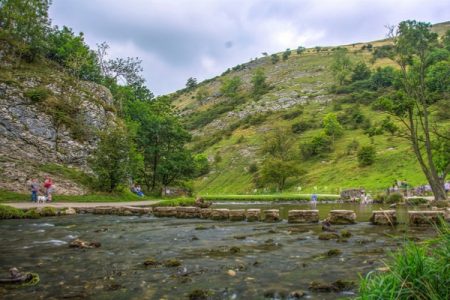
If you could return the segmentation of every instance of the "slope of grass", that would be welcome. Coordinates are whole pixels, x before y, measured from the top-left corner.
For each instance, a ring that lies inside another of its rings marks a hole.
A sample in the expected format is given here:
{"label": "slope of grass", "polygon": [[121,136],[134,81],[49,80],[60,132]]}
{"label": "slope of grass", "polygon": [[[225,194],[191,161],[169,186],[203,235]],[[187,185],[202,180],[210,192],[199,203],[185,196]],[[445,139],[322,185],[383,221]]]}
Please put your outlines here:
{"label": "slope of grass", "polygon": [[[335,83],[330,70],[333,52],[331,47],[325,47],[320,52],[310,49],[299,55],[293,51],[288,60],[272,64],[269,56],[248,63],[245,67],[210,80],[202,85],[212,95],[206,103],[199,103],[195,98],[196,90],[177,94],[173,104],[183,112],[185,118],[190,118],[201,113],[205,115],[217,105],[230,100],[220,94],[221,79],[238,75],[243,83],[240,92],[245,101],[235,107],[232,112],[217,115],[211,123],[207,123],[193,130],[194,136],[192,147],[207,155],[211,164],[211,173],[194,180],[194,189],[199,195],[269,194],[275,192],[270,187],[256,188],[253,174],[248,171],[251,164],[261,165],[264,158],[261,149],[267,139],[267,134],[277,128],[285,128],[289,131],[292,125],[300,121],[313,124],[312,128],[300,134],[289,133],[289,137],[295,140],[294,150],[296,164],[308,172],[301,176],[289,179],[284,193],[314,193],[337,194],[343,189],[363,187],[373,194],[383,191],[393,184],[395,180],[406,180],[414,186],[426,183],[426,179],[417,162],[408,140],[385,135],[370,138],[360,129],[346,129],[343,136],[335,141],[333,152],[320,157],[306,160],[301,158],[299,146],[321,131],[320,124],[324,115],[328,113],[345,114],[344,110],[356,109],[356,103],[341,103],[339,109],[335,104],[346,97],[329,92]],[[384,58],[371,61],[373,51],[361,50],[367,42],[343,46],[348,49],[353,62],[365,61],[373,71],[379,67],[396,66],[392,60]],[[263,69],[272,88],[268,93],[256,101],[250,97],[251,77],[256,68]],[[348,154],[347,145],[354,140],[361,146],[372,145],[376,148],[377,155],[374,165],[360,167],[357,160],[356,151]],[[384,119],[386,115],[371,109],[370,102],[364,100],[358,105],[364,115],[373,125]],[[243,122],[242,112],[248,112],[252,115],[264,114],[264,117],[260,123],[250,124]],[[283,98],[297,99],[298,104],[287,107],[279,107],[278,100]],[[450,22],[435,25],[433,29],[441,33],[450,27]],[[291,119],[284,119],[283,115],[298,110],[301,106],[303,113]],[[389,39],[370,42],[375,47],[390,44]]]}

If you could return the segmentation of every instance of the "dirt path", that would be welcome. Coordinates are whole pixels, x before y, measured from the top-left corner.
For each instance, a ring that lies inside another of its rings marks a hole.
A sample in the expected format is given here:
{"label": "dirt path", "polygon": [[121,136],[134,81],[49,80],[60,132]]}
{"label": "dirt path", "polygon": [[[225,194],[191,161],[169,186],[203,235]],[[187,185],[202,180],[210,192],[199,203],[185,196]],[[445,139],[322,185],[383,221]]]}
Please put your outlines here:
{"label": "dirt path", "polygon": [[28,208],[48,206],[57,207],[89,207],[110,206],[114,207],[131,206],[148,206],[159,202],[159,200],[147,200],[145,201],[141,201],[119,202],[62,202],[42,203],[20,202],[6,203],[2,203],[2,204],[11,206],[17,208],[23,208],[28,209]]}

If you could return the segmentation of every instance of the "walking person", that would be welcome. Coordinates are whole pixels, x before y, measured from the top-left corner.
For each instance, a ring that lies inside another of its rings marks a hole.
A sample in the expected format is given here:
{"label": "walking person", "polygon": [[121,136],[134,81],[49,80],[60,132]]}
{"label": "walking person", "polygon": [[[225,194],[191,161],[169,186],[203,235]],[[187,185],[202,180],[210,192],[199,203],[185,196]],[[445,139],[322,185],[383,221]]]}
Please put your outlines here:
{"label": "walking person", "polygon": [[53,182],[51,178],[47,175],[45,180],[44,183],[45,193],[47,198],[47,202],[51,202],[52,200],[53,186]]}
{"label": "walking person", "polygon": [[39,184],[36,178],[33,178],[30,185],[31,195],[31,201],[33,202],[37,202],[38,195],[39,189]]}

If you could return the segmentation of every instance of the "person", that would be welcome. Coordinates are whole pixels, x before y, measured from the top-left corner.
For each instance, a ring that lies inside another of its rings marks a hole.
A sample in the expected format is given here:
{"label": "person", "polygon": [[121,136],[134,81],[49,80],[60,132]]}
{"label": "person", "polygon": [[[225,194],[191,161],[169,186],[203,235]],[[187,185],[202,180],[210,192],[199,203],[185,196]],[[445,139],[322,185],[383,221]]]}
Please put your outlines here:
{"label": "person", "polygon": [[448,181],[444,183],[444,187],[446,195],[448,195],[448,194],[450,190],[450,181]]}
{"label": "person", "polygon": [[135,192],[139,197],[143,197],[144,195],[144,193],[143,193],[140,185],[136,185],[135,188]]}
{"label": "person", "polygon": [[47,175],[45,180],[44,183],[45,192],[47,199],[47,200],[45,201],[50,202],[52,201],[53,185],[52,179]]}
{"label": "person", "polygon": [[39,189],[39,183],[38,183],[36,178],[33,178],[30,185],[31,195],[31,201],[33,202],[37,202]]}

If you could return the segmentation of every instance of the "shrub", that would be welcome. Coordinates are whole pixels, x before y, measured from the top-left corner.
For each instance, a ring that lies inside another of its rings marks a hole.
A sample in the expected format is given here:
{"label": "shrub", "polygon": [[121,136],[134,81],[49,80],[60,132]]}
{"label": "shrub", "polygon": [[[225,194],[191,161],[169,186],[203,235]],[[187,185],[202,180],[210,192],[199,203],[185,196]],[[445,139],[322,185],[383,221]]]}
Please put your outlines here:
{"label": "shrub", "polygon": [[312,138],[311,142],[301,144],[300,148],[302,156],[304,159],[308,159],[315,156],[320,156],[326,153],[328,153],[332,151],[332,142],[331,138],[326,135],[322,133]]}
{"label": "shrub", "polygon": [[250,164],[248,168],[248,172],[252,174],[256,173],[257,171],[258,173],[258,167],[256,163],[254,162]]}
{"label": "shrub", "polygon": [[309,122],[305,121],[299,121],[301,122],[294,123],[291,127],[292,132],[298,134],[302,133],[311,128],[311,124]]}
{"label": "shrub", "polygon": [[47,99],[51,94],[50,90],[44,87],[37,87],[27,91],[24,93],[25,97],[29,98],[33,103],[38,103],[43,101]]}
{"label": "shrub", "polygon": [[283,119],[286,120],[290,120],[294,119],[299,116],[303,114],[303,108],[298,108],[298,109],[284,113],[282,116]]}
{"label": "shrub", "polygon": [[272,64],[276,64],[279,60],[279,56],[276,54],[272,54],[271,56],[271,60]]}
{"label": "shrub", "polygon": [[347,148],[347,155],[350,155],[351,154],[359,148],[359,142],[357,140],[353,139],[352,142],[349,143],[346,148]]}
{"label": "shrub", "polygon": [[364,146],[358,151],[357,158],[358,156],[358,161],[360,166],[366,166],[371,165],[374,163],[376,155],[376,151],[375,147],[371,146]]}
{"label": "shrub", "polygon": [[404,197],[403,196],[402,194],[398,193],[392,193],[388,195],[385,201],[387,204],[391,204],[403,202]]}

